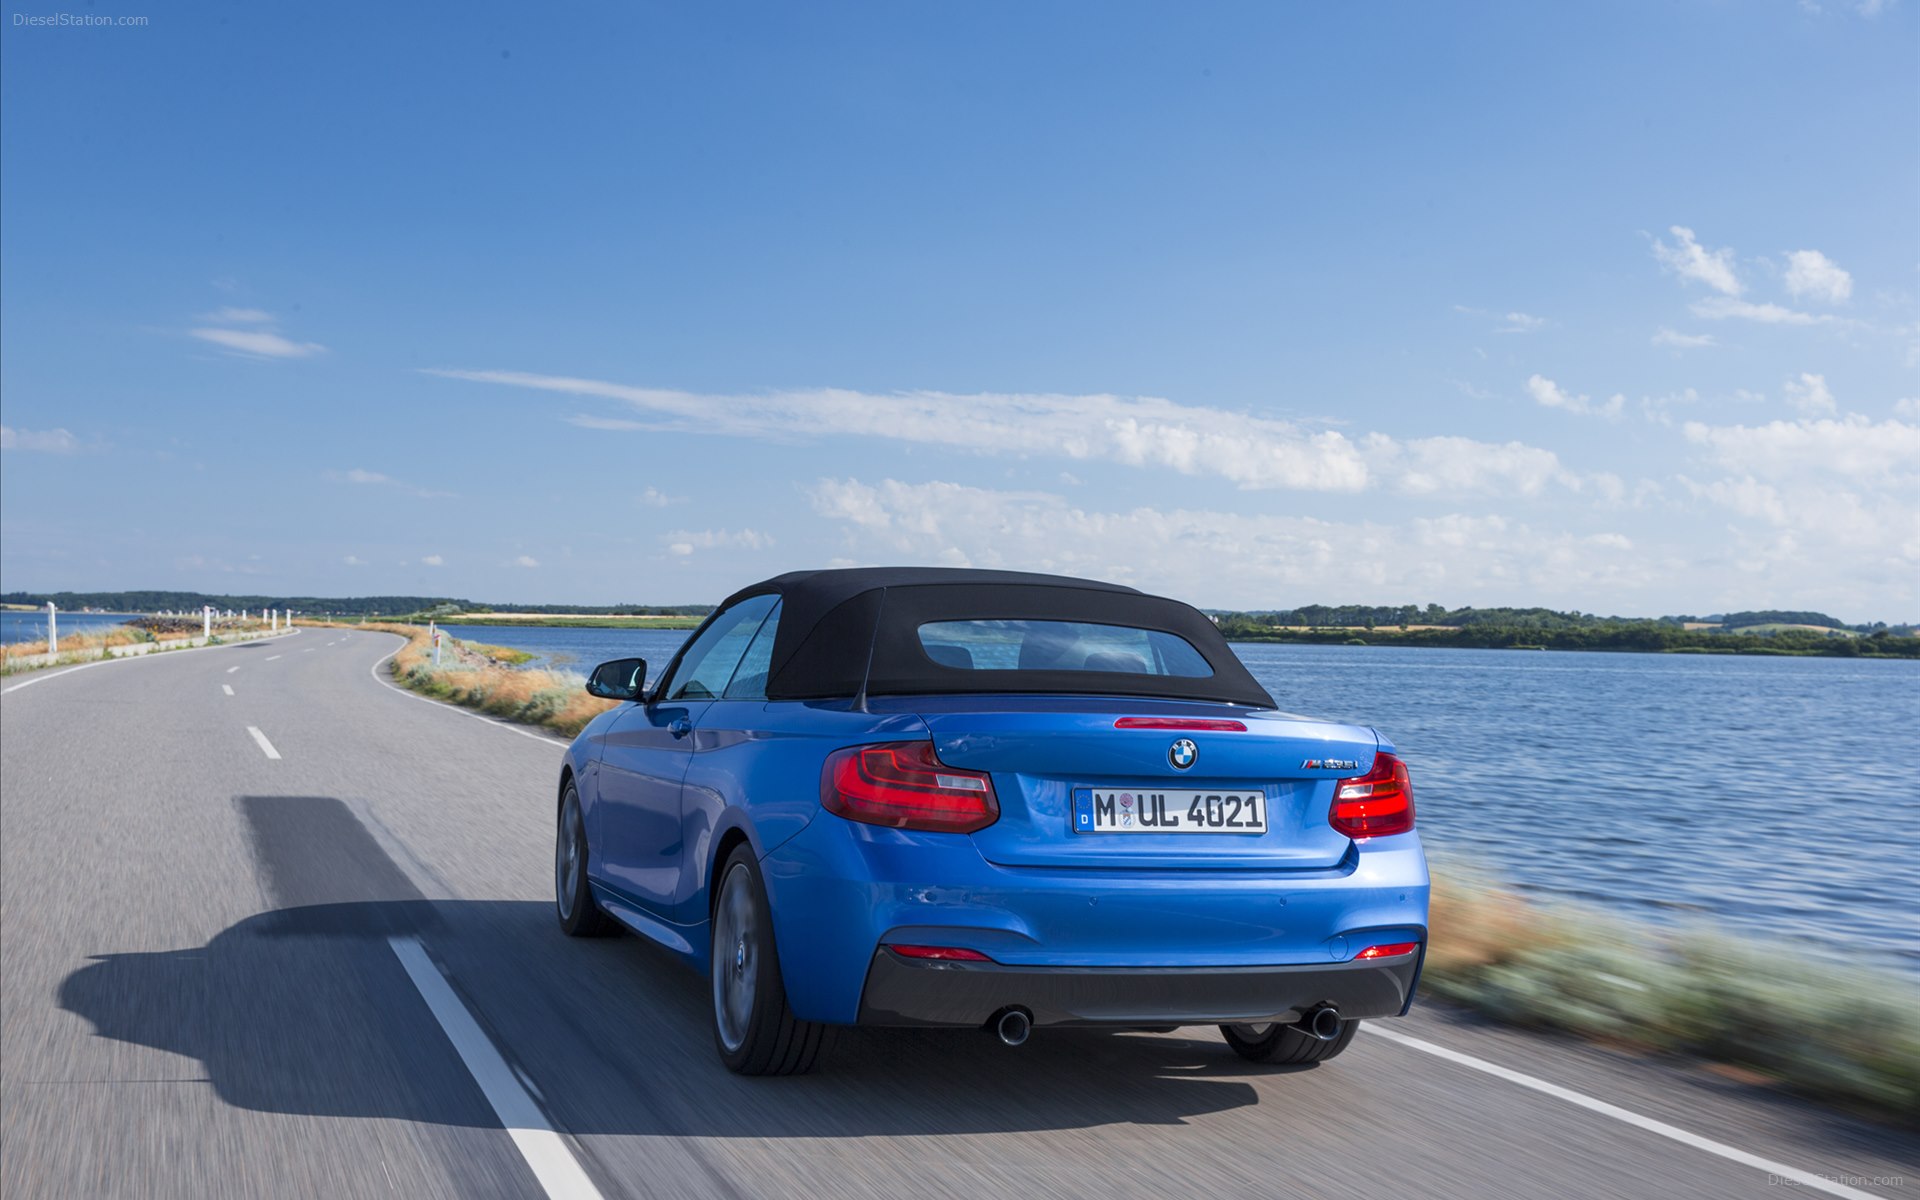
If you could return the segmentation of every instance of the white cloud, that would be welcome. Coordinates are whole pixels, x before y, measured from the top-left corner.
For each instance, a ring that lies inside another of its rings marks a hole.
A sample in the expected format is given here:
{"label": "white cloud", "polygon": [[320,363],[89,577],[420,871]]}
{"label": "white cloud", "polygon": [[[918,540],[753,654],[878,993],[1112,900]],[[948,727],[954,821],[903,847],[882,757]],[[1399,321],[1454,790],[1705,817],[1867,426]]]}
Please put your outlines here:
{"label": "white cloud", "polygon": [[203,327],[189,330],[190,335],[242,356],[287,359],[308,357],[325,351],[326,347],[313,342],[297,343],[273,331]]}
{"label": "white cloud", "polygon": [[1796,379],[1787,380],[1783,387],[1788,402],[1798,410],[1811,416],[1833,415],[1838,407],[1823,376],[1810,373],[1803,373]]}
{"label": "white cloud", "polygon": [[1832,304],[1844,303],[1850,297],[1853,284],[1851,275],[1817,250],[1801,250],[1788,253],[1789,266],[1785,278],[1788,291],[1796,297],[1806,297]]}
{"label": "white cloud", "polygon": [[737,548],[758,551],[774,545],[774,539],[769,535],[750,528],[733,531],[724,529],[695,531],[677,530],[661,535],[661,540],[668,544],[669,553],[678,556],[689,556],[697,549]]}
{"label": "white cloud", "polygon": [[213,312],[201,315],[200,320],[217,324],[273,324],[275,319],[271,313],[256,308],[224,307]]}
{"label": "white cloud", "polygon": [[1707,319],[1745,319],[1767,324],[1812,325],[1832,323],[1837,319],[1830,315],[1817,315],[1791,309],[1772,303],[1757,303],[1725,297],[1706,297],[1690,304],[1690,310],[1695,316]]}
{"label": "white cloud", "polygon": [[1895,401],[1893,407],[1894,412],[1899,415],[1920,421],[1920,397],[1905,397]]}
{"label": "white cloud", "polygon": [[343,482],[356,485],[390,487],[418,497],[433,499],[454,497],[456,493],[426,488],[402,481],[382,473],[353,467],[345,471],[327,471],[324,477],[335,482]]}
{"label": "white cloud", "polygon": [[366,561],[355,555],[350,554],[344,557],[342,561],[344,565],[356,567],[367,565]]}
{"label": "white cloud", "polygon": [[662,508],[686,502],[687,497],[672,496],[652,486],[647,486],[638,497],[638,503],[647,507]]}
{"label": "white cloud", "polygon": [[65,428],[38,431],[19,429],[0,425],[0,449],[29,451],[58,454],[75,453],[79,448],[78,439]]}
{"label": "white cloud", "polygon": [[[875,394],[838,389],[807,389],[744,395],[714,395],[640,388],[589,379],[496,371],[436,370],[432,375],[619,401],[638,415],[631,417],[572,416],[573,424],[604,430],[693,432],[792,441],[831,436],[869,436],[985,454],[1046,455],[1221,477],[1243,488],[1357,492],[1379,484],[1416,492],[1433,490],[1433,478],[1464,480],[1463,486],[1507,490],[1542,473],[1577,487],[1550,451],[1510,443],[1501,445],[1450,438],[1397,440],[1378,432],[1356,440],[1336,430],[1317,430],[1289,420],[1147,397],[1045,394],[956,394],[928,391]],[[1450,460],[1465,449],[1501,465],[1410,477],[1403,472],[1407,462]]]}
{"label": "white cloud", "polygon": [[1616,394],[1600,405],[1594,405],[1586,394],[1574,395],[1563,390],[1553,381],[1535,373],[1528,379],[1526,387],[1533,399],[1542,406],[1558,408],[1584,415],[1597,415],[1612,420],[1620,417],[1625,401],[1624,395]]}
{"label": "white cloud", "polygon": [[528,555],[523,554],[516,557],[512,562],[513,565],[523,568],[536,568],[540,565],[538,560]]}
{"label": "white cloud", "polygon": [[1698,243],[1691,228],[1675,225],[1669,230],[1678,244],[1671,246],[1656,238],[1653,243],[1653,253],[1662,266],[1685,279],[1699,282],[1727,296],[1738,296],[1743,289],[1734,268],[1734,253],[1730,247],[1709,251]]}
{"label": "white cloud", "polygon": [[445,561],[442,555],[436,554],[431,554],[422,557],[419,561],[423,565],[431,567],[440,567],[444,565]]}
{"label": "white cloud", "polygon": [[1517,311],[1511,311],[1501,314],[1470,306],[1455,304],[1453,310],[1462,314],[1493,319],[1499,323],[1490,331],[1501,334],[1531,333],[1545,327],[1549,322],[1544,318]]}
{"label": "white cloud", "polygon": [[1662,328],[1651,339],[1652,345],[1680,349],[1690,349],[1712,347],[1718,343],[1712,334],[1683,334],[1667,328]]}
{"label": "white cloud", "polygon": [[824,479],[810,491],[816,513],[843,525],[848,561],[902,561],[1050,571],[1112,580],[1210,605],[1263,607],[1318,598],[1336,602],[1383,594],[1462,597],[1478,604],[1524,593],[1578,606],[1600,586],[1630,589],[1659,581],[1659,567],[1651,560],[1623,553],[1632,546],[1621,534],[1544,533],[1499,515],[1440,514],[1393,526],[1361,521],[1332,522],[1299,516],[1142,507],[1121,511],[1087,510],[1045,491],[993,491],[945,481],[921,483]]}
{"label": "white cloud", "polygon": [[1891,419],[1875,423],[1863,415],[1850,414],[1843,418],[1782,420],[1756,426],[1713,426],[1689,421],[1683,428],[1685,439],[1706,449],[1714,461],[1734,472],[1768,481],[1827,475],[1840,477],[1857,485],[1890,483],[1909,486],[1920,481],[1920,426]]}

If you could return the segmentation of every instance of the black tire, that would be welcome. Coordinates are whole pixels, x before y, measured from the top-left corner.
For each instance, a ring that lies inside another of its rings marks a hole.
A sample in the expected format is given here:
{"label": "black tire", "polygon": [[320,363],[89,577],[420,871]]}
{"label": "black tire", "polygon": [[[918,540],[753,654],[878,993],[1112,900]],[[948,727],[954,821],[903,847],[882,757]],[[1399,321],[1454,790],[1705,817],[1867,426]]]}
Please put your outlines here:
{"label": "black tire", "polygon": [[1329,1060],[1341,1053],[1352,1040],[1361,1021],[1342,1020],[1340,1032],[1332,1040],[1322,1041],[1292,1025],[1220,1025],[1220,1030],[1228,1045],[1243,1059],[1277,1065],[1303,1065]]}
{"label": "black tire", "polygon": [[712,928],[711,1011],[716,1049],[729,1070],[751,1076],[804,1074],[813,1068],[827,1044],[831,1026],[796,1019],[789,1008],[777,955],[769,905],[759,870],[749,845],[734,849],[716,876]]}
{"label": "black tire", "polygon": [[562,932],[574,937],[598,937],[617,933],[618,925],[600,909],[591,894],[587,877],[588,848],[576,787],[569,780],[558,809],[556,829],[555,880],[556,912]]}

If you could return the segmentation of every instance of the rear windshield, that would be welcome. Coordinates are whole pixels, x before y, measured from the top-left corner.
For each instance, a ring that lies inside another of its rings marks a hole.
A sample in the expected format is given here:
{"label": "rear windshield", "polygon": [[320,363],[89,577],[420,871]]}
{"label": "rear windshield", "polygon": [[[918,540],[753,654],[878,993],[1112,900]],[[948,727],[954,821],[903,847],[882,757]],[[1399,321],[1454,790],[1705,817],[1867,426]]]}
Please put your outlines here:
{"label": "rear windshield", "polygon": [[1210,678],[1214,672],[1205,657],[1181,636],[1162,631],[1106,624],[1037,619],[975,619],[929,622],[918,626],[919,645],[933,662],[952,669],[990,671],[1072,671],[1186,678]]}

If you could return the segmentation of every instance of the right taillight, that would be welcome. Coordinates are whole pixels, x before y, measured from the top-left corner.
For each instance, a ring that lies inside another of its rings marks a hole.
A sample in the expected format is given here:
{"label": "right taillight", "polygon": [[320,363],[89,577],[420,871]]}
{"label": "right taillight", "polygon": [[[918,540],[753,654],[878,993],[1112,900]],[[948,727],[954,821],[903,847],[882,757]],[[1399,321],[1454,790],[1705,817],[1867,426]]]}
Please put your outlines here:
{"label": "right taillight", "polygon": [[836,751],[827,758],[822,777],[822,807],[848,820],[903,829],[944,832],[972,832],[993,823],[1000,815],[990,776],[940,764],[930,741],[868,744]]}
{"label": "right taillight", "polygon": [[1414,828],[1415,814],[1410,778],[1406,765],[1393,754],[1380,752],[1366,775],[1337,781],[1328,821],[1337,831],[1356,839],[1403,833]]}

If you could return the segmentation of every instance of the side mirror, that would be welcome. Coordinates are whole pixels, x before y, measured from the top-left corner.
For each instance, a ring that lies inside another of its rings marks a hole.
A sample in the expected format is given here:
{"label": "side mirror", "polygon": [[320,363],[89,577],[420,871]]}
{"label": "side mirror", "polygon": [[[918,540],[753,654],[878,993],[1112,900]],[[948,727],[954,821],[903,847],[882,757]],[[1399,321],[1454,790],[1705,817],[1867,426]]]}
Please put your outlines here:
{"label": "side mirror", "polygon": [[596,697],[621,701],[639,701],[646,679],[646,663],[642,658],[626,658],[602,663],[593,670],[586,684],[586,691]]}

